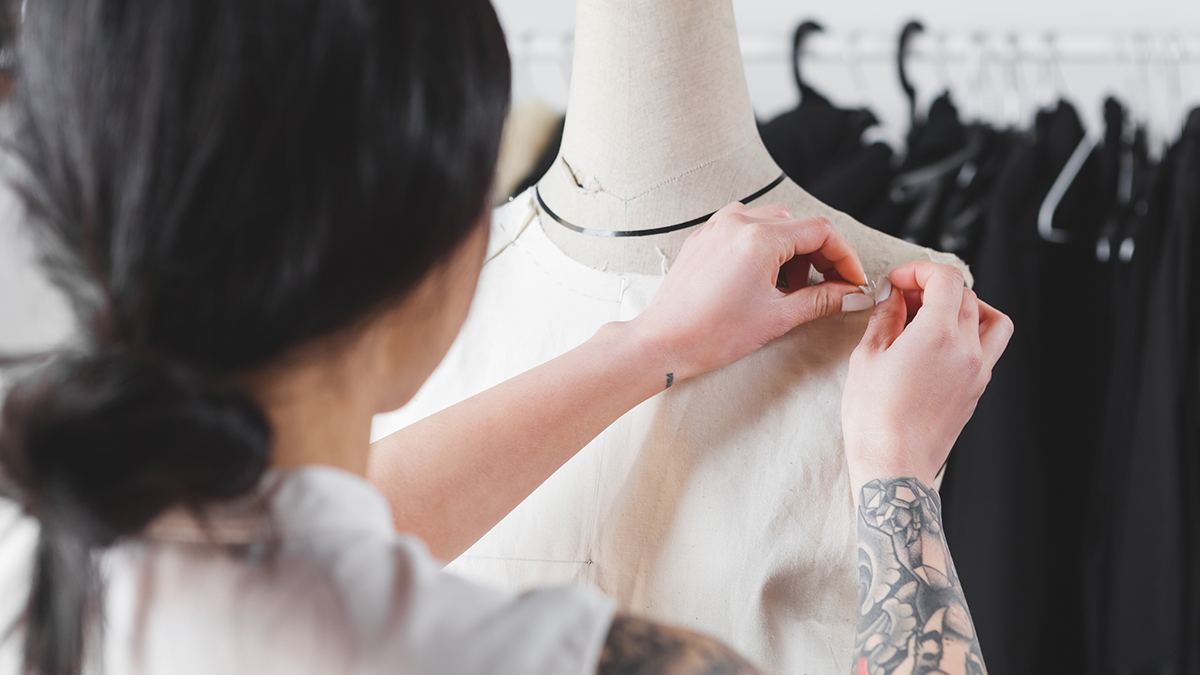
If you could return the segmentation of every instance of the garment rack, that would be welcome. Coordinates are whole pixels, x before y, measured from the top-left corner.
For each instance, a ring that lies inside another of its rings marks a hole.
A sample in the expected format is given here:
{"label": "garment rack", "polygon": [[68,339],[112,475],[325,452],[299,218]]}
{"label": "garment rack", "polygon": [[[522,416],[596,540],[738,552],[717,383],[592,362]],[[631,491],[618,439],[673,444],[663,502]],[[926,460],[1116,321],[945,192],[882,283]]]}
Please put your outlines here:
{"label": "garment rack", "polygon": [[[971,63],[978,60],[1076,64],[1133,64],[1160,65],[1200,63],[1200,35],[1141,32],[1122,35],[1056,32],[933,31],[912,37],[908,57],[915,61],[953,64]],[[804,58],[815,62],[854,63],[894,62],[898,32],[852,31],[813,34],[804,44]],[[561,61],[569,58],[573,50],[573,34],[522,33],[510,40],[510,51],[514,59]],[[743,60],[748,63],[785,60],[791,58],[791,38],[789,34],[743,33],[739,39]]]}

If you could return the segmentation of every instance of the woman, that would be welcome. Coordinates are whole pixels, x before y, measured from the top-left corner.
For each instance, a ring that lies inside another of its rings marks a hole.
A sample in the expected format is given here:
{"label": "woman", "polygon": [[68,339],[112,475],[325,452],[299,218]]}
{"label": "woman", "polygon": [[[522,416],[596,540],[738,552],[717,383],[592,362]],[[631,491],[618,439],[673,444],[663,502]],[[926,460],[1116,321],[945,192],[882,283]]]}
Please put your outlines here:
{"label": "woman", "polygon": [[[381,672],[514,673],[751,672],[751,667],[715,640],[615,613],[611,601],[582,588],[544,589],[519,596],[482,589],[445,575],[414,533],[422,533],[443,556],[460,552],[614,418],[673,383],[727,365],[804,321],[871,304],[855,288],[866,281],[855,253],[826,222],[796,220],[780,207],[727,206],[691,237],[650,308],[634,321],[610,324],[578,349],[407,431],[406,484],[387,486],[399,521],[394,528],[387,502],[365,480],[370,418],[406,403],[443,356],[467,313],[485,248],[488,193],[508,91],[508,61],[502,32],[487,0],[40,0],[28,4],[19,48],[17,184],[56,256],[56,270],[90,329],[87,348],[54,357],[10,391],[0,424],[0,459],[5,487],[35,520],[27,600],[14,617],[25,672]],[[883,294],[849,372],[844,409],[847,453],[859,508],[865,583],[857,673],[935,667],[983,670],[972,628],[940,531],[937,496],[928,486],[973,407],[1012,330],[1006,319],[963,289],[961,274],[932,264],[913,264],[890,275],[901,292]],[[781,265],[793,275],[812,264],[828,281],[787,294],[775,288]]]}

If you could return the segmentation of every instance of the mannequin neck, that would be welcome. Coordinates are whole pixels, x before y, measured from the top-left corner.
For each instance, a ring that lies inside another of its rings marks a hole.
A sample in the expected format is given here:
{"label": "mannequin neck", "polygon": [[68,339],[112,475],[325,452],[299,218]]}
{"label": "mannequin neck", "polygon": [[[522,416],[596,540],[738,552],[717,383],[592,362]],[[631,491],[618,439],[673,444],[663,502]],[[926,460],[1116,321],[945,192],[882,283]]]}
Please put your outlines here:
{"label": "mannequin neck", "polygon": [[761,190],[781,174],[761,143],[750,103],[738,44],[731,0],[578,0],[572,84],[560,156],[538,186],[540,195],[557,220],[542,212],[542,225],[557,245],[580,262],[617,271],[661,272],[664,257],[673,259],[689,230],[642,237],[599,237],[566,228],[558,220],[592,231],[642,231],[662,228],[699,218]]}

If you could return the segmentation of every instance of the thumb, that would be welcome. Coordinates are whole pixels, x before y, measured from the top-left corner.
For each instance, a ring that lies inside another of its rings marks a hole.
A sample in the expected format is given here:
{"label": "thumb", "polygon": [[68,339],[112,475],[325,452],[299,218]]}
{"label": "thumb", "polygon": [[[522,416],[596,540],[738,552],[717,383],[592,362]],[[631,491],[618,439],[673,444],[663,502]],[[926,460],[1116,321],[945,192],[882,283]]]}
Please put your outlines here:
{"label": "thumb", "polygon": [[858,311],[869,308],[871,304],[869,296],[864,295],[859,288],[846,282],[827,281],[791,292],[780,300],[784,305],[784,314],[792,327],[822,317],[836,315],[846,311]]}
{"label": "thumb", "polygon": [[877,304],[869,320],[861,346],[863,348],[873,352],[882,352],[889,348],[904,330],[907,318],[907,308],[903,292],[899,289],[892,288],[888,297]]}

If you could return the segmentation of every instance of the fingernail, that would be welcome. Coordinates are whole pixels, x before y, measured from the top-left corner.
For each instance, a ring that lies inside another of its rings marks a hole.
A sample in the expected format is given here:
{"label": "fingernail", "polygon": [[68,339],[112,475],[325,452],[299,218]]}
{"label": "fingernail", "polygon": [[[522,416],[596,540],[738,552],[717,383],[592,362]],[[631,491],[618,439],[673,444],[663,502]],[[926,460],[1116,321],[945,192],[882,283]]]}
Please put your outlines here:
{"label": "fingernail", "polygon": [[862,311],[873,307],[875,303],[873,298],[865,294],[857,293],[853,293],[848,295],[844,296],[842,304],[842,312],[845,313]]}
{"label": "fingernail", "polygon": [[892,290],[892,286],[890,280],[885,276],[880,278],[876,288],[874,301],[876,305],[883,302],[889,298]]}

